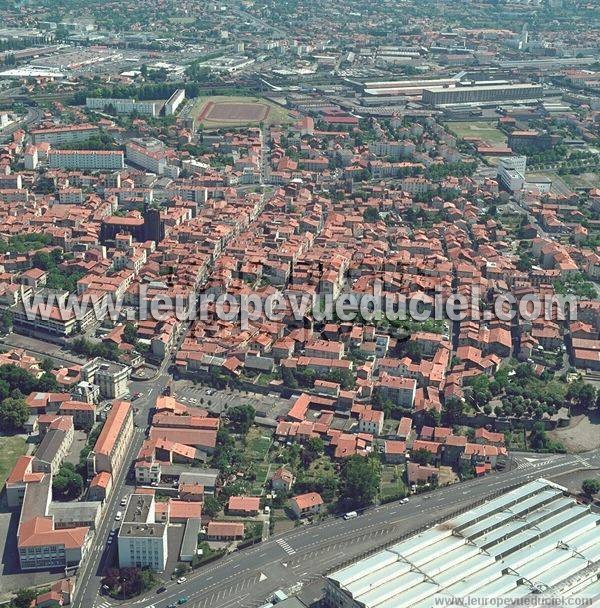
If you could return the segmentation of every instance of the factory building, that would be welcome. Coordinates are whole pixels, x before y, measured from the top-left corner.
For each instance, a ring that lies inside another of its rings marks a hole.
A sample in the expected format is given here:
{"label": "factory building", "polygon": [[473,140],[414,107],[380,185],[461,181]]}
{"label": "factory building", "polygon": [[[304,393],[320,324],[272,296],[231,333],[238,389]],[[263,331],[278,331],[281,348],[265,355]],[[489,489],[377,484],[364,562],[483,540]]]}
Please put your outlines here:
{"label": "factory building", "polygon": [[533,84],[503,84],[501,85],[466,86],[447,87],[443,86],[428,87],[423,89],[422,100],[424,105],[437,106],[450,104],[504,102],[509,101],[534,100],[541,98],[543,94],[543,86]]}
{"label": "factory building", "polygon": [[568,495],[566,489],[544,479],[538,479],[501,495],[329,575],[326,582],[327,605],[333,608],[430,608],[436,605],[462,604],[464,600],[484,602],[496,605],[523,602],[530,596],[534,599],[597,597],[600,590],[597,565],[600,558],[600,515]]}

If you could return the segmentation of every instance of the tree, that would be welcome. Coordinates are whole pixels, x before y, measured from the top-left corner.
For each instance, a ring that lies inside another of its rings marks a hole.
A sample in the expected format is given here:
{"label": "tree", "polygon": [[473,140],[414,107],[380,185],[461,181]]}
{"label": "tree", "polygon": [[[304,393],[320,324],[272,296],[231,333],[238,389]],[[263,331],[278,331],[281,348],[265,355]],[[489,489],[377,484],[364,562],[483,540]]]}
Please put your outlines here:
{"label": "tree", "polygon": [[219,513],[221,509],[221,506],[218,500],[212,496],[206,496],[204,502],[202,510],[207,517],[212,518],[216,517]]}
{"label": "tree", "polygon": [[307,449],[313,453],[318,456],[322,455],[324,452],[324,443],[321,437],[311,437],[308,441],[306,445]]}
{"label": "tree", "polygon": [[458,423],[463,412],[463,404],[461,400],[455,397],[450,397],[445,403],[445,417],[448,423],[451,424]]}
{"label": "tree", "polygon": [[30,608],[32,602],[36,599],[38,594],[35,590],[31,589],[21,589],[16,592],[15,598],[14,596],[11,603],[17,608]]}
{"label": "tree", "polygon": [[350,505],[358,507],[363,507],[373,503],[377,495],[379,489],[381,476],[381,465],[379,459],[373,456],[369,457],[354,455],[345,460],[341,470],[342,499]]}
{"label": "tree", "polygon": [[295,376],[290,368],[284,366],[281,368],[282,380],[285,386],[292,389],[298,389],[298,382]]}
{"label": "tree", "polygon": [[578,402],[580,406],[586,408],[590,408],[594,406],[596,399],[596,390],[594,386],[588,383],[584,383],[580,390],[578,398]]}
{"label": "tree", "polygon": [[53,360],[49,357],[44,357],[40,364],[41,369],[46,373],[51,373],[54,368],[54,364]]}
{"label": "tree", "polygon": [[147,568],[142,569],[134,567],[129,568],[110,568],[106,571],[106,575],[102,580],[102,584],[107,586],[111,595],[120,599],[128,599],[152,588],[156,582],[156,577],[154,572]]}
{"label": "tree", "polygon": [[7,333],[11,331],[13,326],[13,315],[11,309],[5,309],[0,316],[0,331]]}
{"label": "tree", "polygon": [[422,422],[424,426],[428,426],[435,427],[440,426],[441,419],[441,415],[439,411],[433,407],[428,410],[423,412],[422,417]]}
{"label": "tree", "polygon": [[367,207],[364,212],[363,214],[363,218],[366,222],[373,223],[378,221],[379,219],[379,214],[378,210],[374,207]]}
{"label": "tree", "polygon": [[23,430],[29,416],[28,408],[25,402],[22,398],[5,398],[0,404],[0,430],[8,434],[14,434]]}
{"label": "tree", "polygon": [[79,497],[83,491],[84,485],[83,479],[81,475],[75,471],[75,467],[72,463],[65,462],[61,466],[52,483],[53,494],[56,499],[63,500],[73,500]]}
{"label": "tree", "polygon": [[137,331],[136,327],[134,323],[129,321],[124,325],[123,336],[123,340],[129,344],[135,345],[137,341]]}
{"label": "tree", "polygon": [[432,460],[432,455],[430,451],[423,448],[417,450],[411,451],[411,461],[423,465],[427,465],[431,464]]}
{"label": "tree", "polygon": [[600,492],[600,479],[596,479],[592,478],[593,479],[587,479],[582,482],[582,489],[583,493],[590,497]]}
{"label": "tree", "polygon": [[227,416],[231,422],[241,434],[246,434],[248,431],[254,420],[256,412],[252,406],[248,405],[240,405],[227,409]]}
{"label": "tree", "polygon": [[490,389],[490,382],[488,377],[484,374],[480,374],[466,383],[470,388],[469,396],[472,403],[478,407],[484,407],[491,400],[492,396]]}

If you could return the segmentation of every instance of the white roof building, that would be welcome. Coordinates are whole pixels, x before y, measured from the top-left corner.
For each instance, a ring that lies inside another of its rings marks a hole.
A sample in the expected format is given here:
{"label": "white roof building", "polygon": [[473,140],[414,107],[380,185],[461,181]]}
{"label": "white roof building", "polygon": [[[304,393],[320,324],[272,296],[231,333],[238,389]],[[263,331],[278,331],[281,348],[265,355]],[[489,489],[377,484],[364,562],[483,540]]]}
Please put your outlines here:
{"label": "white roof building", "polygon": [[566,597],[570,596],[597,597],[599,585],[600,533],[600,515],[566,495],[566,489],[544,479],[539,479],[518,488],[331,574],[327,580],[327,597],[333,607],[345,608],[430,608],[443,602],[443,598],[522,598],[531,594]]}

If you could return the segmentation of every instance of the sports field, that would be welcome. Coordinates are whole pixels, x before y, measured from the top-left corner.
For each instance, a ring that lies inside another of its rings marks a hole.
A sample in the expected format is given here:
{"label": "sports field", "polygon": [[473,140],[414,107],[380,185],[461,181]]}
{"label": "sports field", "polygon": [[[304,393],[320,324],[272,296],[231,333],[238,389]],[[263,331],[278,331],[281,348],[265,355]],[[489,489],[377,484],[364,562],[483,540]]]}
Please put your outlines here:
{"label": "sports field", "polygon": [[197,97],[191,113],[195,118],[197,126],[201,124],[205,130],[233,127],[254,126],[261,123],[268,124],[281,124],[290,122],[291,118],[285,109],[267,100],[252,97],[215,96],[211,97]]}
{"label": "sports field", "polygon": [[477,137],[484,141],[489,145],[506,144],[507,138],[505,134],[496,127],[495,122],[489,121],[472,121],[460,122],[450,122],[446,123],[447,128],[454,132],[459,138],[470,137]]}

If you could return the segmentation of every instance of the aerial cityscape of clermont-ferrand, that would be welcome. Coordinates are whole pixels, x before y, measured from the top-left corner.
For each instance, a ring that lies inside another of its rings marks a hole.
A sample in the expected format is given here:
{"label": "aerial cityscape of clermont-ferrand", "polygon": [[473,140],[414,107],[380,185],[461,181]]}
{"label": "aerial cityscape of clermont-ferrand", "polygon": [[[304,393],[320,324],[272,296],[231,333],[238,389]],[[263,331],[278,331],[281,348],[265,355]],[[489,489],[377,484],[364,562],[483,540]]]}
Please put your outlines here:
{"label": "aerial cityscape of clermont-ferrand", "polygon": [[273,608],[600,607],[600,0],[0,0],[0,608]]}

